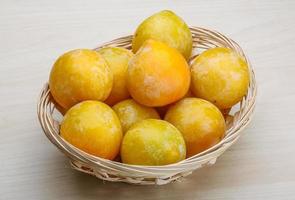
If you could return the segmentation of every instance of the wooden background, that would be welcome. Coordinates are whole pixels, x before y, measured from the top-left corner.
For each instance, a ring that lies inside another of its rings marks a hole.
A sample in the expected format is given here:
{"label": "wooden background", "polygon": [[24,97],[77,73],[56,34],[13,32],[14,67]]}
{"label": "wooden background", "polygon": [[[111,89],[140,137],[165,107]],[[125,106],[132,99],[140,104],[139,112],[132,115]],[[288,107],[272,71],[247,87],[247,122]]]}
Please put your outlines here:
{"label": "wooden background", "polygon": [[[295,64],[295,1],[269,0],[262,1],[252,0],[239,1],[235,0],[225,1],[215,0],[205,1],[113,1],[91,1],[29,0],[25,1],[15,0],[0,0],[0,196],[0,200],[17,199],[129,199],[153,200],[158,199],[166,200],[193,199],[295,199]],[[93,177],[71,170],[67,159],[45,137],[37,120],[36,111],[37,98],[42,85],[47,81],[50,68],[57,57],[66,51],[77,48],[92,48],[101,43],[126,34],[132,33],[140,22],[148,16],[163,9],[171,9],[184,18],[188,24],[215,29],[236,40],[244,49],[252,61],[258,80],[258,100],[254,119],[238,142],[222,155],[214,166],[197,171],[183,181],[163,186],[134,186],[126,184],[103,182]]]}

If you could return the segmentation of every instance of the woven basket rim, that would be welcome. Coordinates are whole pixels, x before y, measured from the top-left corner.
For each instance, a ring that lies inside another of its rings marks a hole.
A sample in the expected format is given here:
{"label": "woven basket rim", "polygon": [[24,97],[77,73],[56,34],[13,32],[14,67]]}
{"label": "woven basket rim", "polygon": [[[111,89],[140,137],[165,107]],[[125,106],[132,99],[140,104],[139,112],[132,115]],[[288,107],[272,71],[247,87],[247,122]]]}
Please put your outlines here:
{"label": "woven basket rim", "polygon": [[[240,108],[239,112],[235,113],[233,120],[234,125],[229,129],[228,129],[225,137],[218,143],[212,147],[198,154],[176,163],[167,165],[159,166],[132,165],[105,159],[91,155],[77,148],[70,144],[61,137],[56,129],[58,125],[57,125],[52,116],[52,114],[56,109],[52,99],[48,85],[46,82],[40,94],[40,95],[37,107],[37,115],[42,128],[45,134],[52,143],[72,160],[72,166],[80,171],[84,169],[77,167],[73,162],[77,161],[85,164],[94,171],[98,169],[99,173],[107,173],[117,170],[123,174],[119,181],[130,182],[135,181],[127,178],[133,177],[132,173],[145,174],[152,177],[158,178],[166,174],[169,177],[179,174],[180,177],[182,172],[190,172],[196,169],[196,165],[201,165],[213,161],[238,139],[242,131],[250,121],[252,116],[256,101],[257,87],[255,76],[252,66],[249,60],[245,55],[241,47],[231,39],[216,31],[212,31],[208,29],[192,26],[190,28],[192,32],[194,46],[192,47],[195,49],[204,49],[216,46],[224,46],[234,50],[244,58],[248,64],[250,75],[250,82],[247,94],[240,103]],[[108,46],[118,46],[128,48],[131,46],[132,35],[128,35],[103,44],[94,49],[96,50]],[[97,174],[93,174],[90,169],[89,173],[103,179]],[[130,173],[130,177],[124,177],[126,173]],[[140,179],[140,178],[145,177],[144,175],[140,176],[134,176]],[[87,173],[87,169],[83,171]],[[108,176],[104,179],[108,180]]]}

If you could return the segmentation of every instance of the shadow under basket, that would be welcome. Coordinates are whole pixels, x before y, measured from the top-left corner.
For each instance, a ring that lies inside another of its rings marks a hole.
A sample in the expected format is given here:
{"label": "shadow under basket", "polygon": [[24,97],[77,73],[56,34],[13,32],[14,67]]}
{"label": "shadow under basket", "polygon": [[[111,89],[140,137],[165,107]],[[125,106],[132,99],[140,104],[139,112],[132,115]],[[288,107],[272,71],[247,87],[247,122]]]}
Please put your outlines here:
{"label": "shadow under basket", "polygon": [[[219,143],[207,150],[177,163],[163,166],[146,166],[130,165],[114,161],[103,159],[86,153],[73,146],[61,138],[59,134],[59,126],[62,119],[62,115],[56,106],[52,97],[47,82],[41,92],[38,103],[37,112],[40,123],[44,132],[48,139],[70,159],[71,166],[75,169],[82,172],[96,176],[96,177],[107,181],[120,182],[143,185],[161,185],[169,183],[191,174],[195,170],[208,165],[213,165],[218,157],[236,141],[240,136],[242,131],[250,121],[252,116],[255,105],[256,93],[257,90],[255,76],[251,64],[238,44],[232,40],[217,32],[197,27],[190,27],[193,38],[193,52],[190,61],[204,50],[215,47],[226,47],[232,49],[245,58],[249,68],[250,78],[250,82],[247,93],[241,101],[231,110],[230,117],[226,117],[227,128],[225,137]],[[132,34],[128,36],[119,38],[102,45],[96,49],[108,46],[116,46],[131,49]]]}

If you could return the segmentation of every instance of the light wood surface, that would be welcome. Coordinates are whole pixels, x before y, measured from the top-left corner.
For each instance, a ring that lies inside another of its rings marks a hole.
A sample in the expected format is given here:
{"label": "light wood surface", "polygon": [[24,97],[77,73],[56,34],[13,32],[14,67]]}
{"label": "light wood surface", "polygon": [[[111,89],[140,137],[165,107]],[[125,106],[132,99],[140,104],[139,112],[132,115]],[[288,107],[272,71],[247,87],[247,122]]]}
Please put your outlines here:
{"label": "light wood surface", "polygon": [[[295,110],[294,106],[295,98],[295,1],[245,1],[130,1],[94,1],[72,1],[44,0],[36,1],[0,0],[0,7],[0,199],[105,199],[161,199],[165,200],[198,199],[295,199]],[[65,156],[56,149],[45,137],[37,121],[36,110],[37,97],[43,84],[48,78],[49,71],[55,59],[65,51],[77,48],[92,48],[101,43],[126,34],[132,33],[141,20],[155,12],[164,9],[171,9],[184,18],[189,24],[218,30],[237,41],[243,48],[252,61],[258,81],[258,97],[255,115],[252,122],[238,142],[222,155],[214,166],[197,171],[182,181],[163,186],[135,186],[119,183],[103,182],[93,177],[72,170]]]}

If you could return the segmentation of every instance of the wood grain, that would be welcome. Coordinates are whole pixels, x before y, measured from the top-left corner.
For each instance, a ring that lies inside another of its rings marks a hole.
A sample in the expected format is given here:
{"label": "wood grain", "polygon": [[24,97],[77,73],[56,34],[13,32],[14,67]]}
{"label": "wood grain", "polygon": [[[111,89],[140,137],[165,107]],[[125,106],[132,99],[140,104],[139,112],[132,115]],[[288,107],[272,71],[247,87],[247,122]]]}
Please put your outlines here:
{"label": "wood grain", "polygon": [[[0,5],[0,135],[0,199],[129,199],[176,199],[294,199],[295,193],[295,109],[294,105],[295,99],[295,53],[294,49],[295,43],[295,1],[233,1],[142,1],[128,0],[123,2],[111,0],[105,1],[67,1],[1,0]],[[223,155],[214,166],[197,171],[183,181],[163,186],[133,186],[125,184],[104,182],[92,177],[71,170],[67,160],[45,137],[38,123],[36,115],[36,103],[39,92],[43,84],[48,78],[49,71],[56,58],[65,51],[81,47],[92,48],[106,41],[133,32],[140,21],[151,14],[162,9],[172,9],[190,24],[218,30],[237,41],[244,49],[252,61],[258,81],[258,100],[254,119],[238,142]]]}

